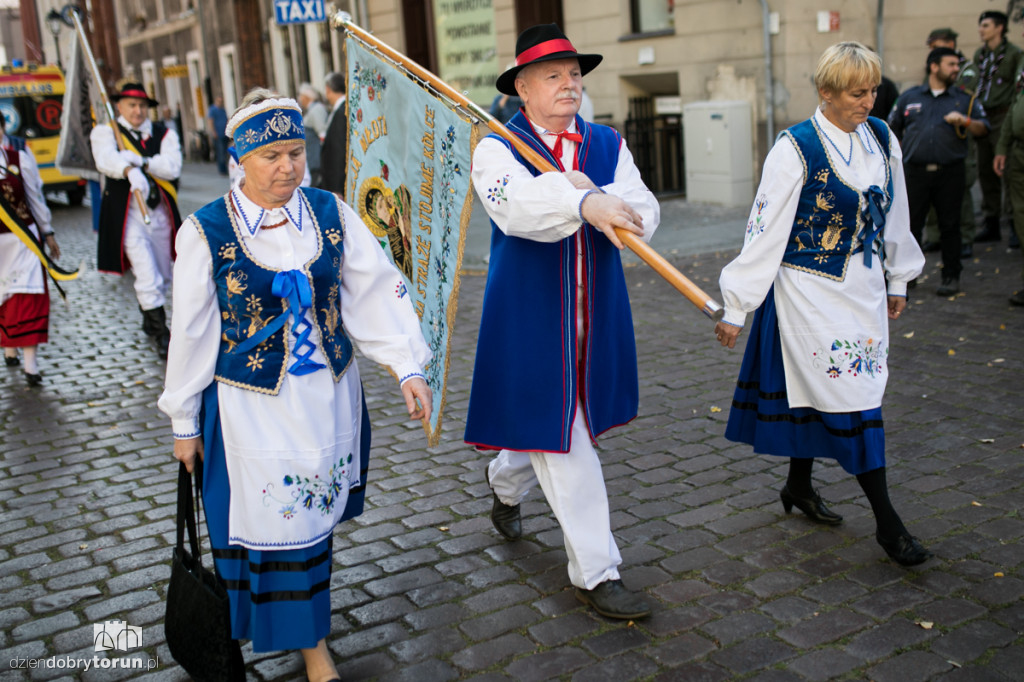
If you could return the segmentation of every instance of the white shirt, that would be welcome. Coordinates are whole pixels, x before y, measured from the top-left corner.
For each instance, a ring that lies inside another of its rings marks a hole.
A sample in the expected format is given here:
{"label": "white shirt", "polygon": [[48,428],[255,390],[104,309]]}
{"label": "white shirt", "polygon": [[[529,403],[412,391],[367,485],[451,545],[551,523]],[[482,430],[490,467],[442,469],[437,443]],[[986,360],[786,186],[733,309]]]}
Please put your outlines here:
{"label": "white shirt", "polygon": [[[39,258],[30,251],[14,232],[0,234],[0,305],[15,293],[45,293],[45,276]],[[25,150],[19,152],[19,168],[28,205],[33,217],[37,237],[52,231],[51,221],[52,215],[46,204],[43,192],[43,185],[34,156],[27,146]],[[0,154],[0,173],[6,173],[9,161]],[[0,134],[0,148],[11,144],[6,135]]]}
{"label": "white shirt", "polygon": [[[505,234],[542,242],[556,242],[577,232],[581,226],[580,205],[588,190],[577,190],[561,172],[543,173],[536,177],[512,155],[511,151],[500,141],[484,137],[474,151],[471,176],[473,184],[489,216]],[[649,241],[660,221],[660,207],[657,200],[644,183],[623,139],[612,183],[600,187],[603,191],[621,198],[643,217],[644,241]],[[564,168],[572,170],[576,143],[563,137],[561,160]],[[536,128],[550,149],[557,138],[555,134]],[[574,121],[567,131],[577,132]]]}
{"label": "white shirt", "polygon": [[[320,540],[344,507],[344,499],[338,501],[336,517],[303,518],[302,510],[288,520],[282,517],[281,489],[267,502],[267,486],[301,469],[323,475],[339,458],[354,453],[356,465],[346,470],[350,485],[359,481],[358,465],[361,394],[358,367],[354,358],[348,370],[336,384],[327,368],[300,377],[286,372],[279,395],[273,396],[217,382],[219,408],[232,491],[228,533],[234,542],[253,548],[308,546]],[[349,337],[365,356],[390,368],[400,379],[420,373],[431,356],[401,278],[365,225],[348,206],[340,202],[344,226],[340,302],[341,322]],[[157,406],[171,418],[175,438],[198,436],[201,393],[213,380],[220,347],[221,320],[209,249],[190,216],[182,225],[176,241],[178,256],[174,271],[173,318],[165,388]],[[288,270],[301,268],[318,254],[319,233],[311,223],[307,205],[296,191],[283,210],[265,211],[235,189],[230,194],[246,218],[237,222],[242,242],[255,261],[273,269]],[[317,347],[310,360],[326,364],[315,325],[309,340]],[[286,225],[252,234],[243,225],[273,224],[286,217]],[[306,533],[294,532],[306,522],[310,524]],[[286,327],[291,350],[291,318]],[[288,366],[295,362],[289,351]]]}
{"label": "white shirt", "polygon": [[[827,140],[824,145],[834,173],[861,193],[873,184],[884,188],[886,162],[892,170],[893,196],[884,231],[884,270],[878,255],[873,256],[871,269],[863,265],[863,253],[852,254],[845,277],[841,282],[782,266],[782,260],[795,218],[804,179],[803,161],[789,137],[781,137],[769,152],[748,222],[744,246],[739,256],[723,269],[720,279],[727,323],[742,327],[747,314],[759,307],[774,284],[790,407],[811,407],[828,412],[845,412],[869,409],[880,406],[887,375],[888,332],[887,295],[906,296],[907,283],[920,273],[925,259],[909,228],[909,214],[900,147],[890,130],[890,156],[887,160],[866,123],[850,134],[840,130],[817,109],[813,118],[844,155],[850,154],[849,165]],[[838,341],[843,348],[832,350]]]}

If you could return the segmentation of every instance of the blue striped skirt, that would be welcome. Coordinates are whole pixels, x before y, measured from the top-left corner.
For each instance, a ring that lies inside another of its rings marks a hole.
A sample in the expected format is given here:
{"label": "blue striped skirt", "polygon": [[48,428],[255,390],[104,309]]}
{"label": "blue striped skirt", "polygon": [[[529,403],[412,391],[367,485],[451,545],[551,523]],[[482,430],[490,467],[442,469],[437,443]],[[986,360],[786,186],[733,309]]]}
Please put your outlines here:
{"label": "blue striped skirt", "polygon": [[844,470],[855,475],[885,466],[885,443],[881,408],[841,413],[829,413],[810,408],[789,408],[776,307],[773,288],[755,313],[740,371],[725,434],[727,439],[752,445],[756,453],[798,458],[826,457],[837,460]]}
{"label": "blue striped skirt", "polygon": [[[288,550],[252,550],[228,543],[228,515],[230,492],[217,400],[216,381],[203,392],[204,453],[203,500],[217,574],[227,587],[231,609],[232,638],[252,640],[254,652],[264,652],[312,648],[329,634],[331,617],[330,586],[332,563],[332,535],[311,547]],[[370,448],[370,425],[364,399],[362,413],[360,487],[352,488],[342,520],[359,515],[363,509]]]}

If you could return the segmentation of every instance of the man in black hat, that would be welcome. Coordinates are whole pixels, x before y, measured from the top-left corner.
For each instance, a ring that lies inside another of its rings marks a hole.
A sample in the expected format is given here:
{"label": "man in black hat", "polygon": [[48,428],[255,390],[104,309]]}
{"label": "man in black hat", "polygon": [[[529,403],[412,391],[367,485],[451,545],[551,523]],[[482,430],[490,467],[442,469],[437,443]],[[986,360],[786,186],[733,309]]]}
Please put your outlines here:
{"label": "man in black hat", "polygon": [[912,233],[919,240],[929,209],[934,206],[938,220],[943,263],[941,284],[935,293],[946,296],[958,293],[961,268],[960,253],[961,249],[960,226],[961,203],[964,192],[965,162],[967,151],[966,132],[981,140],[989,131],[984,111],[977,102],[955,85],[959,72],[959,57],[954,49],[941,47],[932,50],[927,59],[928,83],[907,90],[899,97],[889,119],[889,125],[901,143]]}
{"label": "man in black hat", "polygon": [[617,572],[621,557],[611,530],[609,507],[603,474],[593,441],[602,433],[637,416],[638,388],[635,342],[615,227],[649,239],[661,217],[656,199],[644,184],[623,139],[610,127],[586,123],[579,115],[583,76],[599,64],[601,55],[579,54],[555,23],[529,28],[518,37],[515,64],[496,79],[499,92],[520,97],[524,108],[507,123],[509,130],[560,170],[541,174],[503,138],[492,134],[479,143],[473,157],[472,180],[493,224],[490,260],[465,438],[480,449],[499,450],[485,471],[493,495],[492,522],[505,539],[517,540],[522,532],[519,503],[538,482],[563,531],[570,579],[579,599],[607,617],[625,619],[648,616],[649,605],[624,587]]}
{"label": "man in black hat", "polygon": [[1001,178],[995,174],[993,167],[995,145],[999,138],[1002,124],[1008,112],[1024,63],[1024,52],[1006,39],[1007,15],[999,11],[990,10],[981,13],[978,26],[979,36],[983,43],[974,54],[973,62],[979,70],[977,98],[982,104],[988,117],[992,134],[977,141],[978,172],[983,196],[982,207],[985,218],[984,229],[976,235],[975,242],[1000,241],[1000,222],[1003,198]]}
{"label": "man in black hat", "polygon": [[[143,317],[143,331],[155,340],[160,357],[166,358],[169,337],[164,306],[171,279],[174,235],[181,222],[176,200],[178,179],[182,169],[182,156],[179,136],[160,121],[151,122],[148,111],[159,103],[150,97],[140,83],[124,81],[110,97],[118,112],[117,123],[123,146],[120,150],[111,125],[98,125],[92,131],[90,140],[97,169],[107,176],[100,210],[97,267],[100,271],[122,274],[130,267],[135,277],[135,291]],[[145,202],[150,221],[147,226],[135,195],[138,190]]]}

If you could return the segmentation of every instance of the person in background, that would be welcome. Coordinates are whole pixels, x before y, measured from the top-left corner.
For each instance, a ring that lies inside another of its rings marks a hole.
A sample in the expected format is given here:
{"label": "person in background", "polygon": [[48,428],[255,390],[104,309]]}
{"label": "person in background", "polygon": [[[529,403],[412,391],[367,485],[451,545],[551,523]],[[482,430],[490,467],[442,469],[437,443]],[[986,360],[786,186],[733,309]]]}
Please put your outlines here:
{"label": "person in background", "polygon": [[309,83],[303,83],[299,86],[298,95],[298,101],[303,110],[303,122],[306,132],[307,168],[311,177],[312,186],[318,187],[320,183],[321,151],[322,140],[327,130],[328,110],[320,100],[320,96],[316,89]]}
{"label": "person in background", "polygon": [[208,131],[211,141],[214,147],[216,163],[219,173],[224,176],[228,176],[227,157],[227,149],[231,140],[224,134],[227,121],[227,114],[225,110],[223,97],[219,96],[214,98],[214,103],[209,107],[207,115]]}
{"label": "person in background", "polygon": [[920,273],[925,260],[910,230],[900,146],[883,120],[868,117],[882,72],[878,56],[860,43],[843,41],[825,50],[813,75],[820,102],[811,117],[781,134],[766,158],[740,255],[724,268],[719,279],[726,313],[713,330],[722,346],[734,348],[749,313],[755,311],[725,433],[727,439],[752,445],[755,452],[789,458],[789,473],[779,497],[787,514],[795,506],[816,524],[837,525],[843,521],[812,486],[811,473],[816,457],[836,459],[846,472],[855,475],[875,514],[877,542],[891,559],[904,566],[918,565],[933,556],[906,528],[889,499],[881,403],[888,376],[889,319],[898,320],[905,309],[907,284]]}
{"label": "person in background", "polygon": [[348,129],[345,106],[345,74],[333,72],[325,77],[325,95],[330,109],[321,152],[321,175],[319,187],[344,197],[347,159],[347,141]]}
{"label": "person in background", "polygon": [[889,118],[889,125],[903,147],[903,161],[909,205],[910,228],[919,241],[929,209],[934,208],[938,221],[943,264],[941,284],[935,292],[942,297],[959,293],[962,242],[960,232],[961,204],[965,188],[965,161],[968,150],[967,133],[978,138],[988,135],[988,123],[981,105],[956,85],[960,66],[959,56],[952,48],[940,47],[932,50],[927,57],[928,80],[926,84],[909,89],[900,96]]}
{"label": "person in background", "polygon": [[[1024,96],[1018,91],[1011,105],[995,148],[995,156],[993,162],[993,169],[996,174],[1004,179],[1013,210],[1012,222],[1018,244],[1024,240]],[[1014,306],[1024,306],[1024,286],[1009,297],[1009,303]],[[1024,282],[1024,266],[1021,275]]]}
{"label": "person in background", "polygon": [[[0,113],[0,205],[4,210],[0,220],[0,342],[7,368],[21,365],[28,386],[38,386],[42,381],[37,355],[38,345],[47,342],[50,304],[45,270],[39,258],[23,241],[13,223],[16,219],[29,233],[25,237],[33,240],[38,248],[46,248],[55,259],[61,256],[51,224],[51,213],[46,204],[42,183],[34,156],[22,139],[6,136],[6,118]],[[19,360],[19,348],[23,357]]]}
{"label": "person in background", "polygon": [[978,172],[983,197],[984,229],[974,237],[976,242],[1001,241],[1000,221],[1003,211],[1002,178],[996,175],[994,169],[995,146],[999,138],[1002,124],[1008,112],[1021,73],[1024,68],[1024,51],[1007,40],[1006,35],[1008,17],[1005,13],[994,10],[986,10],[980,14],[978,27],[979,35],[983,44],[974,52],[973,63],[978,70],[977,99],[983,106],[990,125],[990,136],[976,140]]}
{"label": "person in background", "polygon": [[[973,257],[973,246],[976,230],[976,220],[972,190],[978,178],[977,157],[973,136],[966,132],[968,149],[965,164],[965,189],[962,202],[960,225],[961,239],[961,259]],[[957,86],[973,97],[977,91],[978,79],[978,69],[957,47],[958,34],[949,27],[935,29],[931,31],[926,42],[929,51],[938,47],[945,47],[955,50],[960,62],[960,73],[957,80]],[[940,251],[940,238],[936,213],[932,208],[927,217],[922,238],[922,251],[927,252]],[[925,85],[929,79],[926,73]]]}
{"label": "person in background", "polygon": [[395,372],[410,420],[429,419],[433,399],[421,369],[431,356],[401,277],[358,216],[333,193],[297,187],[306,161],[302,112],[297,102],[259,88],[249,93],[227,124],[246,175],[242,184],[190,216],[180,228],[174,288],[174,329],[164,391],[157,405],[171,418],[175,457],[192,472],[202,459],[201,487],[217,574],[226,582],[231,608],[232,637],[251,640],[254,652],[300,649],[308,681],[323,682],[340,678],[325,641],[331,630],[332,537],[336,524],[362,513],[369,463],[370,425],[352,342],[365,356]]}
{"label": "person in background", "polygon": [[176,119],[172,114],[172,112],[169,106],[163,106],[161,109],[161,119],[165,127],[169,130],[171,130],[181,138],[181,132]]}
{"label": "person in background", "polygon": [[585,88],[582,89],[579,114],[584,121],[589,122],[594,122],[594,107],[593,102]]}
{"label": "person in background", "polygon": [[[181,222],[176,199],[176,188],[183,164],[179,135],[165,127],[162,121],[152,122],[149,117],[150,108],[158,105],[137,82],[124,81],[110,97],[118,110],[117,127],[125,148],[120,151],[111,125],[95,126],[89,136],[97,169],[105,175],[97,253],[97,270],[121,275],[130,268],[135,278],[134,288],[143,318],[142,330],[155,340],[159,356],[165,359],[170,336],[164,306],[171,282],[174,235]],[[143,198],[151,222],[145,223],[136,192]]]}
{"label": "person in background", "polygon": [[600,434],[637,416],[639,400],[635,342],[616,226],[649,241],[659,222],[660,206],[643,181],[624,140],[611,127],[589,124],[578,116],[583,77],[601,63],[601,55],[579,54],[556,24],[529,27],[517,38],[516,65],[498,76],[498,92],[521,97],[524,106],[508,123],[509,130],[560,170],[542,173],[527,163],[506,139],[491,135],[480,141],[473,155],[472,181],[492,223],[491,254],[465,433],[466,443],[500,452],[486,465],[485,476],[493,495],[491,521],[502,536],[513,541],[522,535],[520,503],[538,482],[563,532],[569,574],[577,598],[608,618],[642,618],[651,612],[646,602],[623,586],[618,569],[622,559],[611,529],[609,505],[601,464],[593,443]]}

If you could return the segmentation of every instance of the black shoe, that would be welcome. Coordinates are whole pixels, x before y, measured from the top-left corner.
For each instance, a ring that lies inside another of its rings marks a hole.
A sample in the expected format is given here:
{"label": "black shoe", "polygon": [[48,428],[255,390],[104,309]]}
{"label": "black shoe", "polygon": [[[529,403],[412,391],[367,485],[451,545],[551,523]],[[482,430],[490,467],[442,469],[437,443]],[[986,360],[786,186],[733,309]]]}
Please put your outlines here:
{"label": "black shoe", "polygon": [[890,558],[903,566],[912,566],[920,564],[933,557],[933,553],[922,546],[918,539],[906,533],[891,540],[884,539],[876,531],[876,540]]}
{"label": "black shoe", "polygon": [[[503,503],[492,489],[493,503],[491,515],[491,519],[495,529],[504,537],[509,540],[517,540],[522,536],[520,505],[511,506]],[[489,462],[485,467],[485,477],[489,488]]]}
{"label": "black shoe", "polygon": [[146,310],[142,310],[140,306],[143,318],[142,328],[145,334],[151,337],[158,338],[163,334],[170,334],[166,324],[166,315],[165,311],[162,307]]}
{"label": "black shoe", "polygon": [[616,579],[603,582],[590,591],[577,587],[575,593],[578,600],[592,607],[600,614],[609,618],[620,619],[638,619],[650,615],[651,610],[648,604],[625,588],[621,580]]}
{"label": "black shoe", "polygon": [[941,249],[941,245],[937,242],[925,241],[921,246],[922,251],[926,253],[939,251]]}
{"label": "black shoe", "polygon": [[34,374],[25,372],[25,376],[27,384],[31,387],[39,386],[42,382],[42,375],[39,373]]}
{"label": "black shoe", "polygon": [[1024,289],[1016,292],[1010,296],[1008,300],[1011,305],[1018,306],[1024,306]]}
{"label": "black shoe", "polygon": [[17,356],[8,356],[4,355],[5,365],[8,367],[15,367],[20,365],[20,358]]}
{"label": "black shoe", "polygon": [[1000,227],[1000,219],[996,216],[989,216],[985,218],[985,226],[983,230],[975,235],[974,242],[996,242],[1001,240]]}
{"label": "black shoe", "polygon": [[1012,249],[1019,249],[1021,245],[1018,235],[1015,231],[1011,231],[1008,241],[1008,247]]}
{"label": "black shoe", "polygon": [[157,346],[158,355],[161,359],[166,360],[168,356],[168,351],[170,339],[170,333],[165,329],[163,333],[158,334],[155,339]]}
{"label": "black shoe", "polygon": [[939,287],[937,288],[936,293],[939,296],[952,296],[960,292],[959,281],[959,277],[949,277],[943,276]]}
{"label": "black shoe", "polygon": [[972,244],[968,243],[962,245],[960,255],[960,259],[967,259],[973,257],[973,248]]}
{"label": "black shoe", "polygon": [[844,517],[831,511],[817,492],[813,490],[813,496],[809,498],[798,498],[789,491],[787,483],[780,492],[780,498],[787,514],[791,512],[794,505],[815,522],[828,525],[838,525],[842,523]]}

